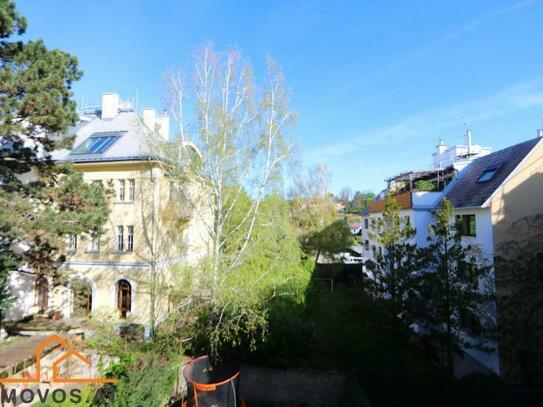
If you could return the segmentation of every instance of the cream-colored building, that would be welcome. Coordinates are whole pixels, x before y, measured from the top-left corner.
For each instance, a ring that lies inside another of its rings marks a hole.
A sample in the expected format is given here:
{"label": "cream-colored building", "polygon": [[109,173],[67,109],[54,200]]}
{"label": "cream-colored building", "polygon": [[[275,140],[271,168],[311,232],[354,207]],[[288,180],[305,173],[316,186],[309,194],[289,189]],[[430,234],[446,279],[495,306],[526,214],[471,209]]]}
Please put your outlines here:
{"label": "cream-colored building", "polygon": [[189,187],[172,181],[165,175],[163,167],[149,150],[146,140],[151,128],[167,140],[169,136],[168,115],[157,116],[153,109],[144,109],[142,118],[126,102],[122,102],[116,93],[103,94],[101,109],[92,114],[83,116],[74,130],[76,137],[72,151],[54,151],[53,160],[72,162],[77,170],[83,172],[86,181],[100,184],[111,191],[109,219],[101,235],[68,236],[69,248],[66,261],[61,268],[68,282],[55,288],[51,281],[44,278],[38,280],[30,270],[13,273],[11,284],[17,299],[8,314],[8,319],[17,319],[39,312],[60,311],[64,317],[107,314],[145,324],[163,317],[169,309],[169,287],[176,283],[176,272],[183,266],[193,266],[207,253],[205,227],[195,216],[181,189]]}

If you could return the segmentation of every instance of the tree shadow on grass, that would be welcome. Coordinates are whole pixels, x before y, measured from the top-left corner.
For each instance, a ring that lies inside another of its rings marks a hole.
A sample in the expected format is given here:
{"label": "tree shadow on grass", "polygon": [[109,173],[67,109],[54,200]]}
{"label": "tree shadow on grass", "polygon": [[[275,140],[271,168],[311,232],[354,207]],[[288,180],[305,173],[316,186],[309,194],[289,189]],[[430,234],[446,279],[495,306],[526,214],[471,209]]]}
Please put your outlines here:
{"label": "tree shadow on grass", "polygon": [[233,350],[245,363],[278,368],[307,368],[323,370],[336,370],[352,376],[370,400],[372,406],[510,406],[507,390],[497,378],[468,377],[462,380],[449,380],[444,369],[440,368],[433,358],[426,345],[416,340],[409,330],[388,309],[387,303],[375,300],[365,290],[367,282],[359,275],[347,272],[339,265],[321,265],[314,270],[312,281],[306,289],[303,301],[298,301],[285,297],[276,299],[269,310],[269,325],[266,339],[252,352],[245,345]]}

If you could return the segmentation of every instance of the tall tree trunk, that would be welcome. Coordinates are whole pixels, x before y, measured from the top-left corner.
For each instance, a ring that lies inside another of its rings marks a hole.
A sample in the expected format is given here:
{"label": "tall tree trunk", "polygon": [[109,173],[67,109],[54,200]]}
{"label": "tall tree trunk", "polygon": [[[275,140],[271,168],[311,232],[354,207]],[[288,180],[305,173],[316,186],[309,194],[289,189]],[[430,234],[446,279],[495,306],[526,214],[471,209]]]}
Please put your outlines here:
{"label": "tall tree trunk", "polygon": [[315,264],[317,264],[321,251],[321,249],[320,247],[317,251],[315,259]]}

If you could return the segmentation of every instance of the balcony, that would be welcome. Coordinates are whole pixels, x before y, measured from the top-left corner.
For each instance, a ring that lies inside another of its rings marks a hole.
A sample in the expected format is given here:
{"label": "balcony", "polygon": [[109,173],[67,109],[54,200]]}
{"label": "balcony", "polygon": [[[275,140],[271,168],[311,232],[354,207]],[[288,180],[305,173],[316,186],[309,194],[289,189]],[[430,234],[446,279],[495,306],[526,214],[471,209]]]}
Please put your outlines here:
{"label": "balcony", "polygon": [[[409,209],[413,208],[418,209],[430,209],[434,207],[442,197],[443,193],[442,191],[421,191],[417,192],[405,192],[393,195],[394,200],[398,203],[400,209]],[[370,213],[379,213],[384,211],[385,199],[377,200],[369,202],[368,208]]]}

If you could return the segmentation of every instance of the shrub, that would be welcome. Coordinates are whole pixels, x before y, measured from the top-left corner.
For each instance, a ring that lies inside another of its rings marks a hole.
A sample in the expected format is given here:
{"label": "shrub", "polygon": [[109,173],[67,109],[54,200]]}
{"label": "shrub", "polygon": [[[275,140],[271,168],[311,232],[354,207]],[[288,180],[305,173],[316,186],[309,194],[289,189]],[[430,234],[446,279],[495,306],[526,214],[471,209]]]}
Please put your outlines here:
{"label": "shrub", "polygon": [[415,190],[418,191],[433,191],[436,189],[436,185],[429,181],[424,180],[420,180],[415,182]]}
{"label": "shrub", "polygon": [[172,391],[177,376],[178,358],[168,359],[152,355],[145,354],[133,360],[123,359],[120,363],[112,365],[107,372],[106,377],[116,377],[121,379],[117,384],[107,386],[97,393],[94,400],[94,405],[116,407],[149,406],[161,406],[166,405]]}

